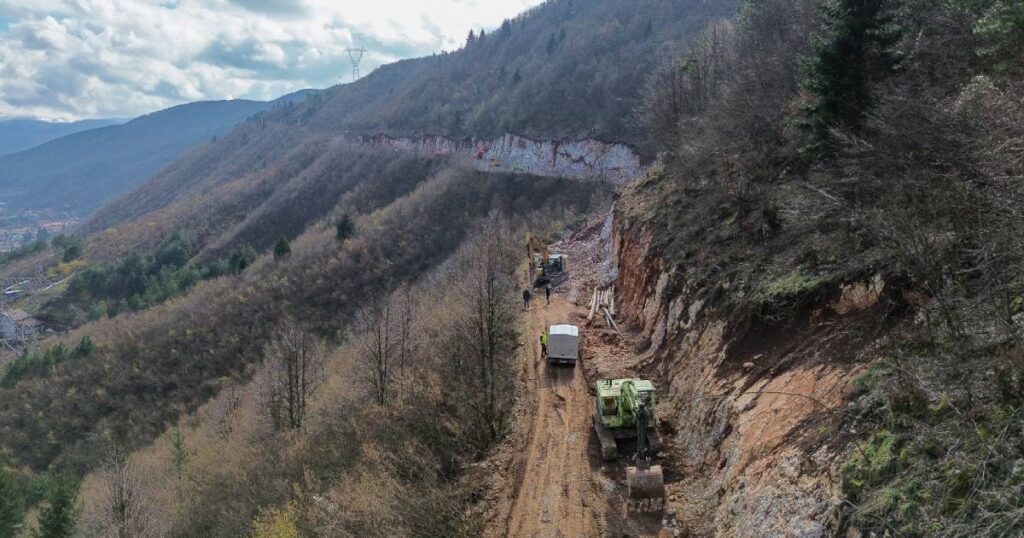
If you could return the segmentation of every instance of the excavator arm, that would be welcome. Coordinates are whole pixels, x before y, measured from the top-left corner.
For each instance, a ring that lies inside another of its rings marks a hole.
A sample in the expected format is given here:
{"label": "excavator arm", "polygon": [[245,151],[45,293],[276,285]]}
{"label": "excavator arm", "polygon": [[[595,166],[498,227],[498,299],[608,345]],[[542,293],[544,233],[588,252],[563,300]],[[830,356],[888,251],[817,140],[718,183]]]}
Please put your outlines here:
{"label": "excavator arm", "polygon": [[549,264],[550,253],[546,244],[531,233],[527,233],[526,238],[526,243],[528,255],[528,259],[532,266],[534,262],[534,254],[540,254],[544,268],[547,268]]}
{"label": "excavator arm", "polygon": [[635,417],[636,437],[636,452],[634,456],[634,466],[627,467],[627,500],[626,509],[628,513],[641,512],[657,512],[663,510],[665,502],[665,489],[663,473],[660,465],[651,466],[651,440],[650,429],[653,425],[653,400],[645,398],[637,392],[635,385],[632,381],[623,384],[622,390],[623,404],[631,407]]}

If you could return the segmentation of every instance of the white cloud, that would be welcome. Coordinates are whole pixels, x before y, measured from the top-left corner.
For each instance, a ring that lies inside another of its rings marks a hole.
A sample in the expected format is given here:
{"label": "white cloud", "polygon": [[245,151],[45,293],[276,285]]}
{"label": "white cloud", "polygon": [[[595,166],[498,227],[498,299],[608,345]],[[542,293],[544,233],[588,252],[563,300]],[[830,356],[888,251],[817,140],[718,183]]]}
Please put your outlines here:
{"label": "white cloud", "polygon": [[460,47],[469,28],[493,27],[542,0],[373,0],[0,0],[0,54],[0,116],[32,116],[50,119],[74,119],[86,117],[130,117],[192,100],[234,98],[270,99],[301,88],[329,86],[348,79],[350,64],[345,49],[358,44],[369,49],[361,68],[364,75],[385,62]]}

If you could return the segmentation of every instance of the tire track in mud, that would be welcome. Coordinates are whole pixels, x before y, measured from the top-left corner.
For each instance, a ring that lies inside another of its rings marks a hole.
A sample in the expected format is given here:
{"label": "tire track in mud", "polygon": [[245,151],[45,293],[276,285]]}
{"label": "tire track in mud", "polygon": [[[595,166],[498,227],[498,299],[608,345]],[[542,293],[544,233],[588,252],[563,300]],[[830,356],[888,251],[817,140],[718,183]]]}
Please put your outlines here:
{"label": "tire track in mud", "polygon": [[532,307],[528,316],[526,340],[531,343],[526,354],[528,382],[534,384],[537,392],[525,462],[525,471],[508,519],[507,537],[525,537],[532,538],[600,536],[603,532],[605,502],[595,481],[589,458],[588,445],[590,427],[589,396],[581,365],[571,369],[564,367],[551,367],[542,360],[536,337],[549,324],[571,322],[572,307],[562,296],[554,296],[550,306],[539,304]]}

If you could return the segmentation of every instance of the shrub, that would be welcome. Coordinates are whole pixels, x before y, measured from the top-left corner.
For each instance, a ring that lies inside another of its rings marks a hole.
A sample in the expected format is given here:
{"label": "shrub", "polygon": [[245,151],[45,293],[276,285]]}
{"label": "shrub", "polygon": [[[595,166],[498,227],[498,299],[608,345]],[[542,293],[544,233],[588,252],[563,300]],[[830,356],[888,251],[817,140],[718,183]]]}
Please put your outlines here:
{"label": "shrub", "polygon": [[301,536],[297,524],[297,515],[294,503],[289,503],[282,508],[263,508],[253,523],[252,538],[297,538]]}
{"label": "shrub", "polygon": [[17,535],[23,524],[25,513],[23,494],[15,472],[4,467],[0,467],[0,536],[11,537]]}
{"label": "shrub", "polygon": [[64,479],[56,482],[49,490],[44,500],[45,504],[39,515],[39,525],[38,538],[71,538],[75,536],[75,530],[79,511],[78,504],[78,484],[71,479]]}
{"label": "shrub", "polygon": [[289,255],[291,251],[290,243],[287,238],[282,236],[278,240],[274,247],[273,254],[275,260],[280,260],[285,257]]}
{"label": "shrub", "polygon": [[354,222],[349,215],[343,215],[336,225],[336,237],[338,241],[343,242],[352,236],[355,231],[355,226]]}

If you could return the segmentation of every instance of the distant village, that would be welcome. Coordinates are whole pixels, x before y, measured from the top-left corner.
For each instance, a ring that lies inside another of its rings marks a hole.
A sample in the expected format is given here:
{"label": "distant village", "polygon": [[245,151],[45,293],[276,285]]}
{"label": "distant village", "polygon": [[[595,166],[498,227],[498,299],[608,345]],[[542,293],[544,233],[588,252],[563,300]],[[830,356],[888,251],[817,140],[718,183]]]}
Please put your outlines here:
{"label": "distant village", "polygon": [[29,210],[9,211],[5,202],[0,202],[0,252],[10,251],[38,239],[46,239],[67,232],[78,223],[78,219],[70,215],[48,210]]}

